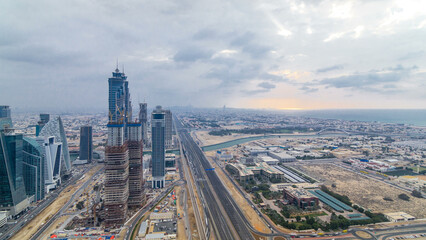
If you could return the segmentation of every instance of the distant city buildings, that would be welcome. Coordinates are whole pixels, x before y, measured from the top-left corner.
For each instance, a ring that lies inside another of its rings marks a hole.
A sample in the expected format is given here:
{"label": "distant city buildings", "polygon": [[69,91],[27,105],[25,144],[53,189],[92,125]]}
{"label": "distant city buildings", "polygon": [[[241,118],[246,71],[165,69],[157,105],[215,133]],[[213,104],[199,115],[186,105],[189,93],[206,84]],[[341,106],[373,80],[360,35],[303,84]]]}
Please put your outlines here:
{"label": "distant city buildings", "polygon": [[85,160],[88,162],[86,163],[91,163],[93,159],[93,149],[92,130],[92,126],[81,126],[80,131],[80,144],[79,157],[80,161]]}
{"label": "distant city buildings", "polygon": [[165,113],[162,109],[161,106],[157,106],[155,110],[152,113],[151,126],[152,124],[152,188],[163,188],[165,185],[165,134],[166,130]]}

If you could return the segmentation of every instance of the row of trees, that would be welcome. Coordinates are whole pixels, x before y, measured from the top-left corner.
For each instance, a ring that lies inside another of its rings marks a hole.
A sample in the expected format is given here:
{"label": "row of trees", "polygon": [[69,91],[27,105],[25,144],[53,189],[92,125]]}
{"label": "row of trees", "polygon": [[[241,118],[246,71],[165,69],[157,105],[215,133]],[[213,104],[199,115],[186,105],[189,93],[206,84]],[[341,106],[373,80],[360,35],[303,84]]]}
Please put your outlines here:
{"label": "row of trees", "polygon": [[[266,209],[262,211],[268,215],[275,224],[280,225],[286,228],[300,230],[312,229],[317,230],[320,228],[324,231],[334,230],[341,229],[346,229],[352,225],[365,225],[375,223],[388,221],[384,215],[379,213],[372,213],[366,210],[365,213],[370,219],[360,220],[350,220],[341,215],[338,216],[333,212],[331,216],[330,222],[324,222],[314,217],[306,216],[304,217],[296,216],[296,222],[290,221],[285,220],[276,210],[270,209]],[[281,214],[287,218],[290,218],[290,214],[284,207]]]}
{"label": "row of trees", "polygon": [[338,194],[331,191],[324,185],[322,185],[321,188],[321,190],[337,199],[338,200],[344,203],[349,206],[352,206],[352,202],[350,201],[349,197],[346,197],[348,196]]}

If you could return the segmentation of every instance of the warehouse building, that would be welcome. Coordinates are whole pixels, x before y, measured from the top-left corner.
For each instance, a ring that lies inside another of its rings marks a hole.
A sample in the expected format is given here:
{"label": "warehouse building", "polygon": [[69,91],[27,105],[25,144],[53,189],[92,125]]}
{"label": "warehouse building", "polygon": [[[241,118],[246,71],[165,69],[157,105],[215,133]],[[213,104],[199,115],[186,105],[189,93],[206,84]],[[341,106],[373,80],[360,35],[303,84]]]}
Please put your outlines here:
{"label": "warehouse building", "polygon": [[238,176],[236,177],[241,181],[248,181],[254,179],[255,176],[264,176],[270,179],[273,178],[280,179],[284,179],[284,173],[270,166],[266,163],[262,162],[263,163],[255,163],[255,165],[251,166],[246,166],[242,164],[237,164],[233,163],[226,165],[228,166],[235,171]]}
{"label": "warehouse building", "polygon": [[397,222],[406,221],[410,221],[415,220],[415,217],[408,214],[404,212],[396,212],[392,213],[388,213],[384,214],[387,219],[391,222]]}
{"label": "warehouse building", "polygon": [[269,156],[278,160],[281,162],[292,162],[296,161],[296,158],[290,155],[285,152],[277,152],[272,151],[268,152],[268,154]]}

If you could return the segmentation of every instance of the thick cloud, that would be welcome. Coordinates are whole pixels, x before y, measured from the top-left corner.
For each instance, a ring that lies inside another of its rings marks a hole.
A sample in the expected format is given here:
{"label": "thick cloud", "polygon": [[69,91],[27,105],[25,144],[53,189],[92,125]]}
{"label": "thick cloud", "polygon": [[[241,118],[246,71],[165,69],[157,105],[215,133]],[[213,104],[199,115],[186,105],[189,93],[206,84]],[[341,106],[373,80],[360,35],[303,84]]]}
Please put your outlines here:
{"label": "thick cloud", "polygon": [[266,82],[262,82],[257,85],[260,87],[266,89],[272,89],[276,87],[276,85]]}
{"label": "thick cloud", "polygon": [[319,81],[317,85],[322,85],[326,87],[343,88],[347,88],[357,90],[363,90],[375,92],[387,93],[394,92],[390,90],[396,90],[397,88],[396,84],[400,83],[406,78],[408,78],[417,67],[415,66],[409,68],[405,68],[401,65],[396,66],[381,70],[371,70],[365,73],[354,73],[350,75],[345,75],[337,77],[331,78],[326,78]]}
{"label": "thick cloud", "polygon": [[[255,95],[260,98],[289,96],[293,99],[309,102],[317,102],[314,97],[333,98],[329,101],[340,102],[348,94],[375,102],[385,93],[393,93],[404,106],[411,107],[413,102],[421,106],[426,106],[424,78],[426,57],[426,27],[424,23],[425,9],[420,7],[423,1],[362,1],[354,4],[350,1],[307,1],[295,0],[273,1],[219,0],[215,1],[131,0],[120,1],[78,0],[72,2],[43,0],[37,1],[24,0],[20,1],[5,1],[0,8],[0,64],[2,71],[0,78],[0,103],[27,109],[54,109],[65,110],[86,107],[107,109],[107,80],[114,68],[118,57],[120,70],[125,65],[134,103],[145,98],[150,105],[178,105],[248,107],[244,103]],[[377,106],[394,106],[385,100]],[[401,66],[419,66],[414,69]]]}

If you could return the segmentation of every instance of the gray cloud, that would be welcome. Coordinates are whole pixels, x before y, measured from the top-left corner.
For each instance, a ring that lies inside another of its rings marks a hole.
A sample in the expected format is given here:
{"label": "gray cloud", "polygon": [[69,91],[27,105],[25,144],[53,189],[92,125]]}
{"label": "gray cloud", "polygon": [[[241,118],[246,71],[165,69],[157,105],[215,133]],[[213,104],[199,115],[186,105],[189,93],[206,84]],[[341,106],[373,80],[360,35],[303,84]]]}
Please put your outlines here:
{"label": "gray cloud", "polygon": [[326,78],[321,80],[317,82],[317,85],[321,85],[327,88],[333,87],[334,88],[346,88],[358,90],[362,90],[371,92],[384,93],[388,93],[396,91],[396,84],[400,82],[406,78],[410,76],[411,72],[418,68],[415,66],[406,68],[401,65],[397,65],[396,67],[392,67],[381,70],[371,70],[365,73],[354,73],[350,75],[346,75],[338,77],[332,78]]}
{"label": "gray cloud", "polygon": [[248,44],[242,48],[242,51],[250,55],[251,57],[256,59],[265,57],[271,50],[271,47],[266,46],[257,44]]}
{"label": "gray cloud", "polygon": [[217,36],[217,32],[211,29],[207,29],[202,29],[196,33],[194,34],[193,39],[196,40],[209,40],[216,37]]}
{"label": "gray cloud", "polygon": [[316,72],[319,73],[329,72],[330,71],[343,69],[344,68],[343,65],[334,65],[329,67],[317,69]]}
{"label": "gray cloud", "polygon": [[266,89],[273,89],[277,86],[268,82],[262,82],[258,84],[258,88],[259,87]]}
{"label": "gray cloud", "polygon": [[403,61],[413,59],[419,58],[425,56],[425,51],[421,50],[423,51],[420,51],[410,52],[396,59],[399,61]]}
{"label": "gray cloud", "polygon": [[306,86],[304,86],[298,89],[301,90],[305,92],[306,93],[311,93],[316,92],[320,89],[316,88],[314,88]]}
{"label": "gray cloud", "polygon": [[251,32],[245,32],[245,33],[238,35],[240,36],[234,37],[230,43],[231,46],[245,46],[252,42],[255,38],[255,34]]}
{"label": "gray cloud", "polygon": [[211,58],[210,57],[212,56],[212,53],[208,51],[202,50],[204,49],[194,48],[187,48],[180,50],[173,56],[174,61],[179,62],[194,62],[198,60]]}

